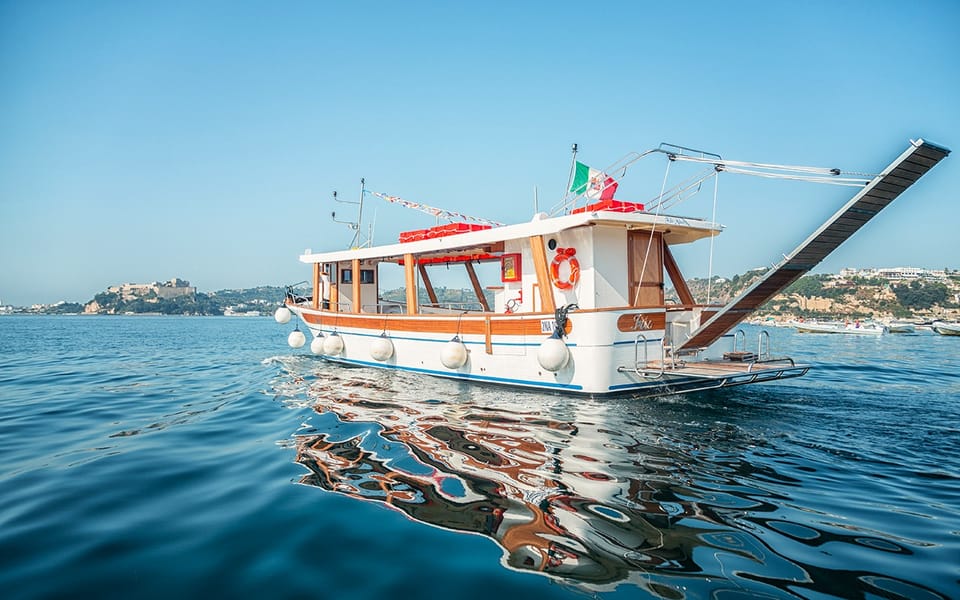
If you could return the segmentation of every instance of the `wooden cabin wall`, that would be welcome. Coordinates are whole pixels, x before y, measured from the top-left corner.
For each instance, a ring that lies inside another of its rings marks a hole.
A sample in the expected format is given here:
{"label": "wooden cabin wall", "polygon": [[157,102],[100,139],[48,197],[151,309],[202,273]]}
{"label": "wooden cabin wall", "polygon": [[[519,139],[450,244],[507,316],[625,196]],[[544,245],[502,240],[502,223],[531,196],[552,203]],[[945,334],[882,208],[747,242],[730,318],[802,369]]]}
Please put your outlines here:
{"label": "wooden cabin wall", "polygon": [[[373,270],[373,283],[360,283],[361,272],[355,269],[354,264],[350,262],[342,262],[337,265],[338,276],[337,299],[341,312],[353,312],[353,300],[358,286],[360,291],[360,304],[361,312],[375,312],[378,301],[378,295],[379,275],[377,267],[373,261],[364,261],[360,263],[360,270]],[[349,271],[351,280],[348,284],[343,281],[343,275],[345,271]],[[333,293],[330,302],[334,301]],[[358,285],[353,282],[358,282]]]}
{"label": "wooden cabin wall", "polygon": [[629,304],[635,306],[660,306],[664,304],[664,269],[662,247],[662,233],[658,232],[652,234],[646,231],[630,230],[627,237],[627,270],[630,299]]}

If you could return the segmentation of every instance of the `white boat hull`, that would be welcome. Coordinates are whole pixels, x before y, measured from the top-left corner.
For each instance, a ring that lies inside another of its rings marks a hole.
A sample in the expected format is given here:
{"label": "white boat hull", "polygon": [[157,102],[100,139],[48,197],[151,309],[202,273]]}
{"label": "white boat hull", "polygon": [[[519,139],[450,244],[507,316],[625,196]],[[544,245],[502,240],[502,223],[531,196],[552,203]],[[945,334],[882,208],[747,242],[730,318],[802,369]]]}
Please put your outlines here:
{"label": "white boat hull", "polygon": [[960,336],[960,323],[950,323],[938,321],[933,323],[931,326],[936,333],[947,336]]}
{"label": "white boat hull", "polygon": [[884,334],[884,330],[883,326],[873,325],[838,324],[818,323],[796,324],[797,331],[801,333],[815,333],[838,334],[875,336]]}
{"label": "white boat hull", "polygon": [[[324,359],[342,364],[400,370],[468,381],[591,395],[660,393],[725,387],[803,375],[809,367],[786,361],[731,362],[723,358],[724,351],[732,348],[734,334],[726,336],[693,360],[671,361],[664,351],[665,328],[621,331],[618,325],[624,317],[631,323],[665,322],[663,310],[601,311],[570,315],[571,331],[563,340],[570,357],[556,373],[545,369],[537,358],[540,346],[550,335],[554,319],[547,314],[510,317],[502,315],[429,317],[418,331],[410,327],[418,319],[400,316],[339,314],[290,305],[290,309],[301,318],[313,335],[327,337],[335,331],[342,341],[342,349],[334,354],[320,353]],[[450,368],[444,364],[442,352],[455,336],[463,343],[468,357],[461,367]],[[374,358],[380,348],[374,344],[385,335],[391,340],[393,351],[384,361]],[[493,334],[493,330],[504,327],[518,329],[523,321],[527,331],[511,334]],[[533,320],[538,331],[530,333]]]}

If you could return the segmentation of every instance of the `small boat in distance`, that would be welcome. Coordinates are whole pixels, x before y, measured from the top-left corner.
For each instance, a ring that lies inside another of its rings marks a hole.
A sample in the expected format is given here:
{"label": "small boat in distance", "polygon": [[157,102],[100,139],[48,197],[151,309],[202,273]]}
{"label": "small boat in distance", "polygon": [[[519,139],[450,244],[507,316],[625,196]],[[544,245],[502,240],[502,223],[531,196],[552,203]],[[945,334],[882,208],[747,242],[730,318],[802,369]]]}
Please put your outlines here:
{"label": "small boat in distance", "polygon": [[820,322],[810,321],[796,323],[795,328],[800,333],[817,333],[838,334],[861,335],[882,335],[885,331],[885,327],[877,323],[856,321],[852,322]]}
{"label": "small boat in distance", "polygon": [[[749,343],[739,325],[765,303],[817,265],[947,155],[950,150],[918,139],[877,175],[816,168],[725,160],[720,155],[669,144],[627,155],[603,171],[577,162],[575,146],[568,193],[550,212],[505,225],[366,190],[361,179],[358,218],[349,224],[355,235],[348,249],[304,253],[299,259],[312,268],[312,291],[300,297],[291,289],[275,317],[281,324],[298,317],[287,343],[297,349],[308,342],[301,323],[312,338],[308,347],[326,360],[346,365],[394,369],[473,382],[598,396],[624,394],[643,396],[714,389],[802,376],[811,367],[772,353],[766,330]],[[702,189],[715,191],[712,205],[715,211],[718,187],[704,184],[724,172],[852,186],[857,193],[788,254],[771,253],[774,265],[736,297],[724,303],[694,297],[682,273],[676,249],[698,242],[713,249],[712,239],[725,229],[711,218],[697,218],[673,211]],[[361,238],[364,197],[369,195],[453,222],[400,233],[398,242],[377,246]],[[664,175],[648,174],[643,178],[657,195],[642,203],[638,195],[615,197],[628,171],[662,158]],[[433,282],[451,269],[463,269],[476,297],[455,304],[439,297]],[[382,280],[404,282],[398,296],[387,296]],[[670,283],[676,298],[665,296]]]}
{"label": "small boat in distance", "polygon": [[948,336],[960,336],[960,323],[954,322],[935,321],[931,324],[931,328],[938,334]]}
{"label": "small boat in distance", "polygon": [[888,333],[911,334],[916,332],[916,324],[906,321],[891,321],[886,325]]}

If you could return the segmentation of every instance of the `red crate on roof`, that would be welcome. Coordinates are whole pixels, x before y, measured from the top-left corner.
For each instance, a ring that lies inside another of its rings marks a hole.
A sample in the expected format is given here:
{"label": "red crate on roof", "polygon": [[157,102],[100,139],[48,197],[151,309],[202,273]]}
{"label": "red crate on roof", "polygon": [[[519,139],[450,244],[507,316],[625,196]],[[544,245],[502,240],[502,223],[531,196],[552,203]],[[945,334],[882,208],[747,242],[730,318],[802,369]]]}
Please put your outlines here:
{"label": "red crate on roof", "polygon": [[441,237],[474,231],[490,229],[491,225],[474,224],[459,222],[431,227],[428,231],[427,237],[432,238]]}
{"label": "red crate on roof", "polygon": [[465,223],[459,222],[435,226],[428,229],[414,230],[400,233],[399,242],[408,242],[441,237],[463,233],[488,229],[493,227],[490,225]]}
{"label": "red crate on roof", "polygon": [[430,230],[424,229],[420,229],[418,230],[414,230],[402,232],[399,235],[399,242],[403,243],[417,241],[427,239],[427,235]]}
{"label": "red crate on roof", "polygon": [[587,206],[574,209],[571,213],[595,212],[604,210],[609,211],[626,213],[633,212],[643,212],[645,209],[644,204],[640,203],[628,202],[611,199],[607,199]]}
{"label": "red crate on roof", "polygon": [[[417,264],[421,264],[425,265],[432,264],[443,264],[467,262],[474,262],[499,260],[501,256],[487,253],[478,253],[478,254],[432,257],[420,258],[416,260]],[[401,258],[397,263],[402,265],[405,262]]]}

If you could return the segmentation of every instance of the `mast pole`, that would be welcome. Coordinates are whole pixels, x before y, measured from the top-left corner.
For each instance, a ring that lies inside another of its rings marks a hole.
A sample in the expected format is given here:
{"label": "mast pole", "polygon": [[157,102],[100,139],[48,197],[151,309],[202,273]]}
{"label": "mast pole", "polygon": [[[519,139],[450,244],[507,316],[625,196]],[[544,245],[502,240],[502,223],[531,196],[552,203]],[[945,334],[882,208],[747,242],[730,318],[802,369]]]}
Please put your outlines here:
{"label": "mast pole", "polygon": [[365,185],[365,179],[361,178],[360,194],[358,212],[357,227],[354,239],[353,247],[361,247],[360,241],[362,233],[362,221],[363,205]]}

